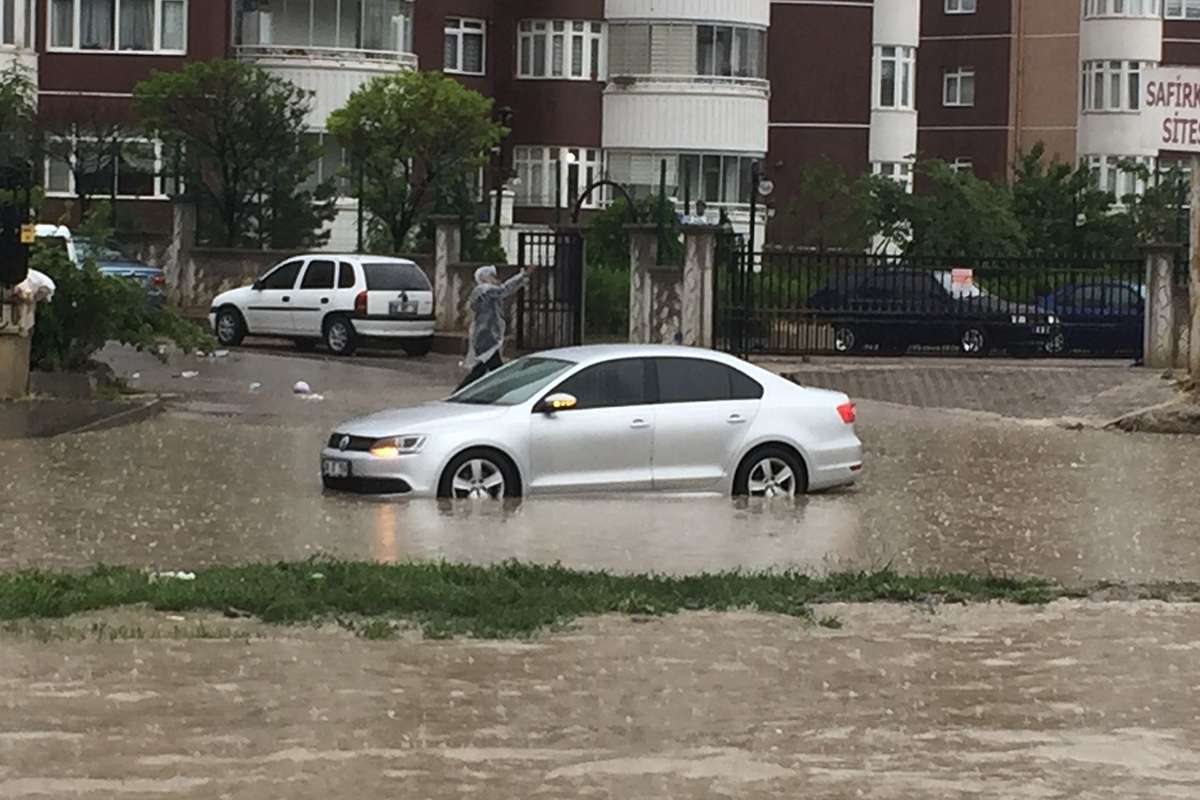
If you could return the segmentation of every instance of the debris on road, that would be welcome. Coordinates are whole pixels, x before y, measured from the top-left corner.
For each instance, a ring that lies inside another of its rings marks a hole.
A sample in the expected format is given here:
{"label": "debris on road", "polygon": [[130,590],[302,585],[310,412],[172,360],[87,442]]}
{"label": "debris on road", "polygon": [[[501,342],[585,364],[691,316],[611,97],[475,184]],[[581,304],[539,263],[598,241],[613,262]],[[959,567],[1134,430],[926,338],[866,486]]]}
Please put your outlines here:
{"label": "debris on road", "polygon": [[186,379],[194,378],[198,376],[200,372],[193,370],[186,370],[179,373],[178,377]]}
{"label": "debris on road", "polygon": [[249,386],[249,393],[258,393],[262,387],[262,382],[252,382]]}
{"label": "debris on road", "polygon": [[149,578],[150,582],[153,583],[163,580],[171,580],[194,581],[197,575],[193,572],[179,571],[165,571],[163,572],[151,572]]}
{"label": "debris on road", "polygon": [[312,390],[308,383],[304,381],[297,381],[293,387],[293,393],[300,395],[312,394]]}

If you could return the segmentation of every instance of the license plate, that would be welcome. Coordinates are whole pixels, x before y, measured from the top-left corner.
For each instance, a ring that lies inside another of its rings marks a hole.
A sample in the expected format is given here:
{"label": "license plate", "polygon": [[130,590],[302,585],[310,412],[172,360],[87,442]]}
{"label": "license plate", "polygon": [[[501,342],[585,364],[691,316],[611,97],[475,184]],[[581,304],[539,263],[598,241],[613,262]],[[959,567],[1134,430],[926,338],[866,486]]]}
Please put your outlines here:
{"label": "license plate", "polygon": [[394,316],[401,315],[409,315],[416,314],[418,309],[418,303],[411,301],[391,301],[389,304],[389,313]]}
{"label": "license plate", "polygon": [[322,459],[322,476],[330,478],[346,478],[350,477],[350,462],[332,459]]}
{"label": "license plate", "polygon": [[1035,335],[1050,335],[1051,331],[1050,327],[1046,326],[1036,326],[1034,330]]}

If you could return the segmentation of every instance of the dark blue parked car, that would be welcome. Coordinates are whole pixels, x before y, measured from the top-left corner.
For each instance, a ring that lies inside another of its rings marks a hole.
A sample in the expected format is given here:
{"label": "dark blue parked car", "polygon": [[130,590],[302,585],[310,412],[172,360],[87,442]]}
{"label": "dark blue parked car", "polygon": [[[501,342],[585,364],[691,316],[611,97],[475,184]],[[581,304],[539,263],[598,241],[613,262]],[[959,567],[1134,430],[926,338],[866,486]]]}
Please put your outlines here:
{"label": "dark blue parked car", "polygon": [[1056,313],[1062,321],[1061,333],[1053,338],[1046,348],[1051,353],[1064,353],[1074,351],[1084,351],[1094,353],[1127,353],[1140,355],[1142,350],[1145,307],[1145,287],[1137,283],[1113,280],[1098,280],[1088,282],[1065,285],[1039,299],[1037,304]]}
{"label": "dark blue parked car", "polygon": [[84,238],[76,237],[74,243],[77,261],[81,264],[88,258],[94,259],[99,271],[105,275],[136,280],[146,289],[151,306],[161,307],[165,299],[166,280],[162,270],[127,257],[111,248]]}

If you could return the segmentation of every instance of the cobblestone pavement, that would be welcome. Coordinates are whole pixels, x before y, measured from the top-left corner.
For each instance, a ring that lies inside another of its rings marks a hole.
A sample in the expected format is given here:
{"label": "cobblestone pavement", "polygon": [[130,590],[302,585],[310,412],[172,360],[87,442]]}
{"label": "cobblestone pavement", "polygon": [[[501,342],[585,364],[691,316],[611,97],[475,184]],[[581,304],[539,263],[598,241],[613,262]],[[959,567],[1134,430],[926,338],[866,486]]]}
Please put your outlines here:
{"label": "cobblestone pavement", "polygon": [[[575,629],[522,642],[362,641],[336,629],[272,628],[244,621],[127,612],[104,615],[108,633],[136,629],[145,639],[98,642],[88,618],[48,624],[52,642],[0,631],[0,798],[150,798],[293,800],[337,798],[654,798],[776,798],[896,800],[1150,800],[1200,797],[1195,659],[1200,643],[1200,613],[1190,604],[1062,601],[1043,608],[991,605],[923,607],[848,605],[818,609],[843,623],[838,631],[764,615],[695,613],[635,621],[614,617],[582,620]],[[209,639],[173,638],[203,623]]]}
{"label": "cobblestone pavement", "polygon": [[977,361],[938,359],[880,360],[859,359],[842,361],[822,360],[809,363],[766,361],[763,365],[788,375],[801,384],[843,391],[855,398],[883,401],[923,408],[957,408],[993,413],[1016,418],[1036,419],[1074,417],[1109,420],[1138,409],[1166,402],[1176,393],[1172,382],[1164,379],[1161,371],[1133,368],[1127,362],[1013,361]]}

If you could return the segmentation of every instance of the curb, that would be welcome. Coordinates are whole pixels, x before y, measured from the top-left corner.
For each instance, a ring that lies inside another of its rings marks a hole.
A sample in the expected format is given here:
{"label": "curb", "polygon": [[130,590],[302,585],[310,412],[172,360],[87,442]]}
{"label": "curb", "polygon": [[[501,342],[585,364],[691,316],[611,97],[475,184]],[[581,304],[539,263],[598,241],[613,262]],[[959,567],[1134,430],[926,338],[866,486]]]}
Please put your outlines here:
{"label": "curb", "polygon": [[156,416],[163,411],[170,400],[174,399],[174,395],[161,395],[141,405],[127,409],[112,415],[60,433],[50,438],[56,438],[83,433],[100,431],[137,423]]}

